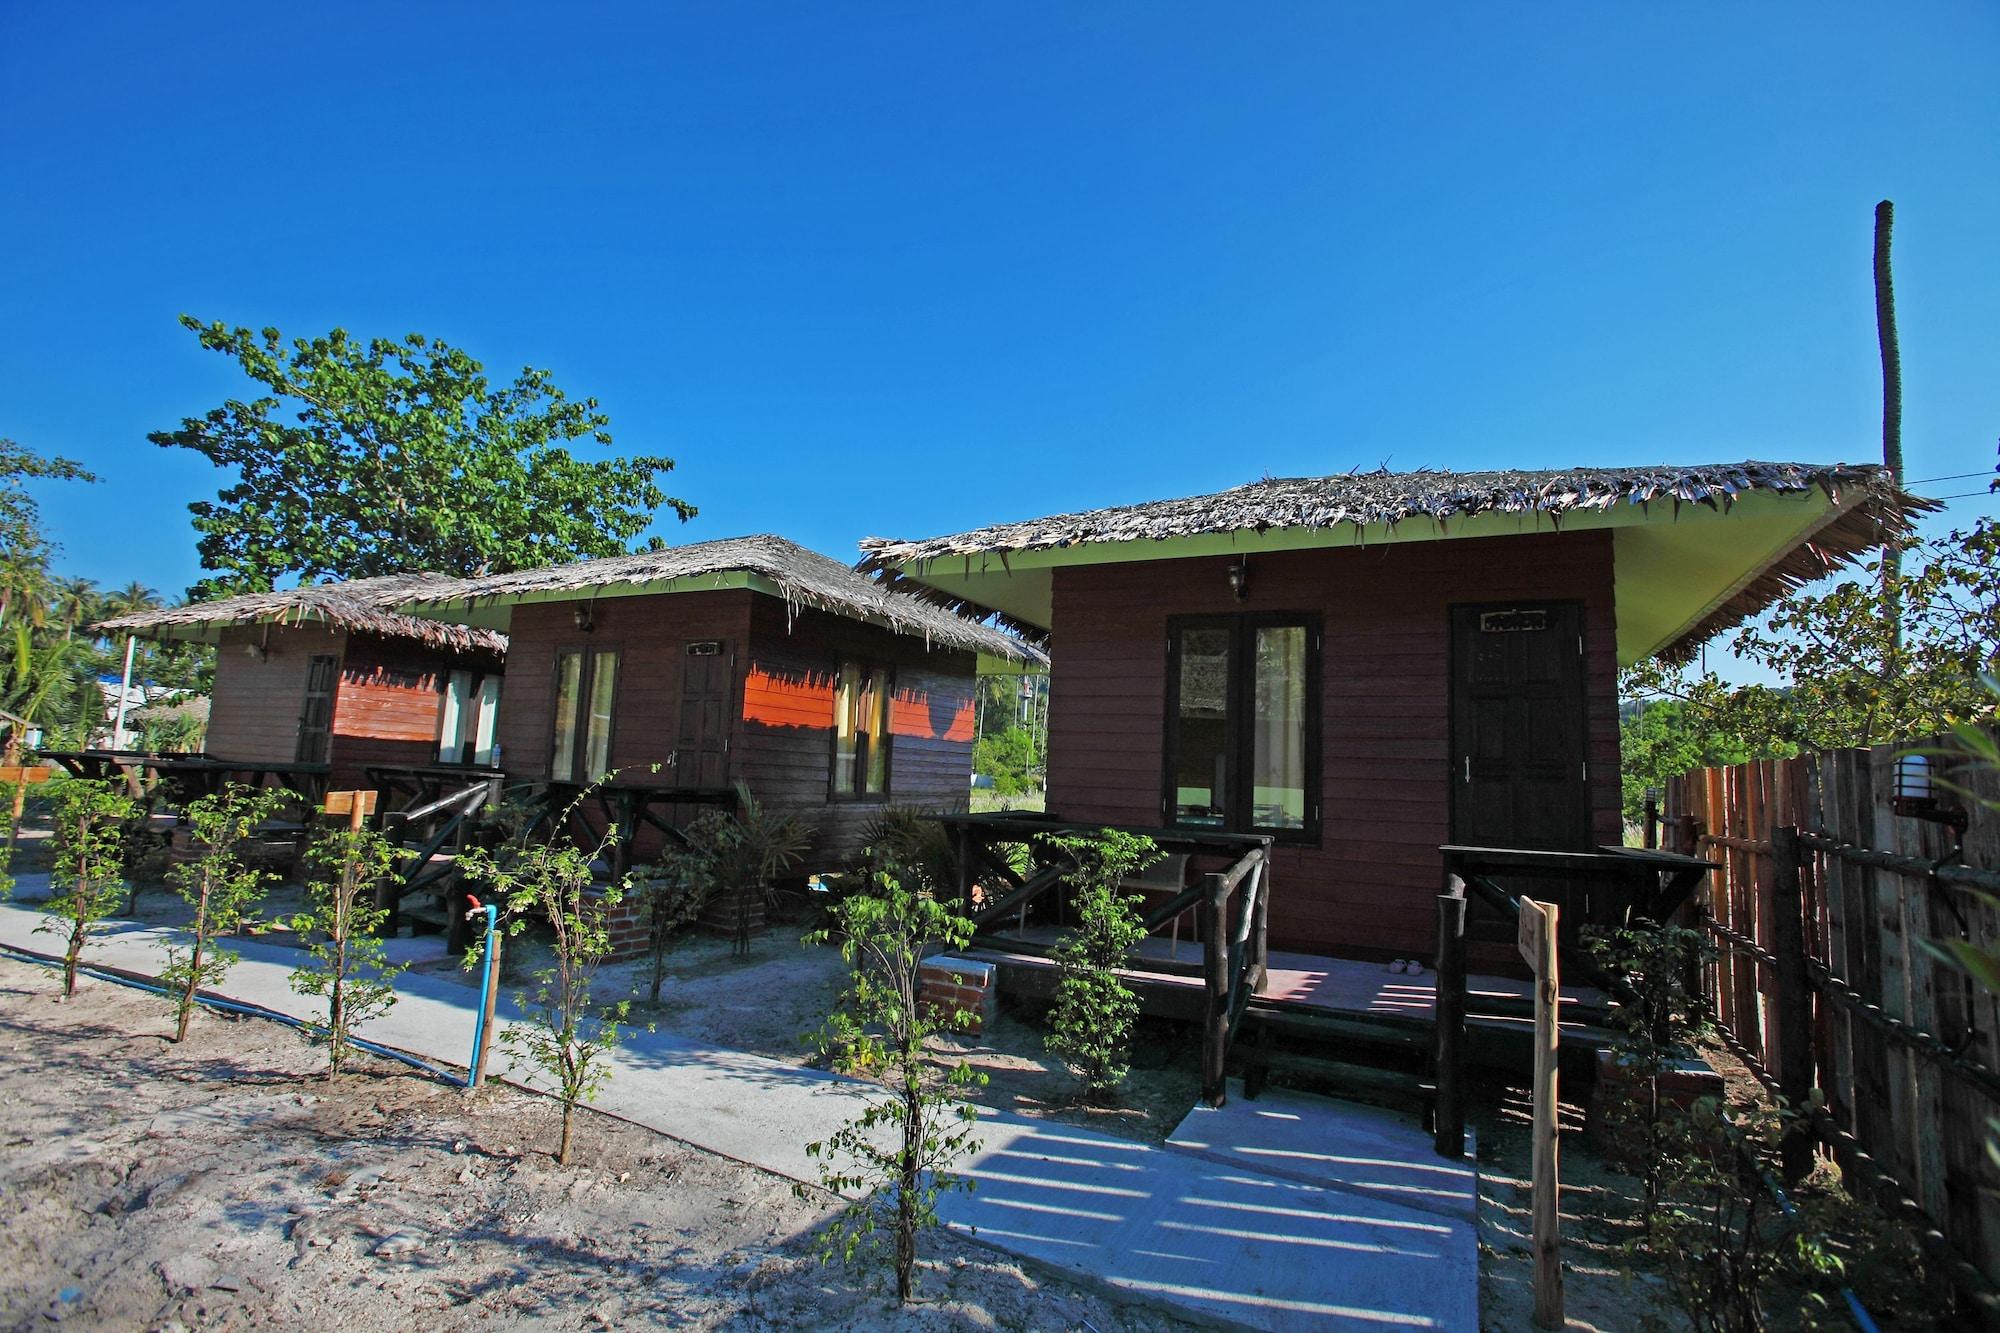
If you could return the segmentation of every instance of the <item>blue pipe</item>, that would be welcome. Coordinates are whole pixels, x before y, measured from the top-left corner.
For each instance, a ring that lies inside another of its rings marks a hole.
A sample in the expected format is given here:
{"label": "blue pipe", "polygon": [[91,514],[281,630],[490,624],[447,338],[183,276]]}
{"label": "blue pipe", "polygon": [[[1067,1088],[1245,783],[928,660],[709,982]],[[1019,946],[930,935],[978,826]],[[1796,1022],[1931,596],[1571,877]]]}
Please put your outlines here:
{"label": "blue pipe", "polygon": [[[287,1014],[256,1005],[214,997],[197,992],[196,1003],[222,1011],[273,1021],[308,1033],[320,1031],[317,1026]],[[350,1035],[348,1042],[359,1050],[402,1063],[449,1084],[469,1087],[469,1082],[434,1065],[401,1051]],[[170,995],[166,988],[143,976],[96,964],[79,963],[79,971],[102,980],[163,996]],[[64,960],[0,942],[0,951],[21,961],[53,968],[62,968]]]}
{"label": "blue pipe", "polygon": [[483,911],[486,918],[486,934],[482,957],[482,966],[478,1005],[475,1012],[475,1027],[465,1087],[477,1086],[482,1076],[481,1061],[487,1007],[486,1000],[492,980],[492,963],[497,926],[497,907],[491,904],[479,905],[475,898],[475,911]]}

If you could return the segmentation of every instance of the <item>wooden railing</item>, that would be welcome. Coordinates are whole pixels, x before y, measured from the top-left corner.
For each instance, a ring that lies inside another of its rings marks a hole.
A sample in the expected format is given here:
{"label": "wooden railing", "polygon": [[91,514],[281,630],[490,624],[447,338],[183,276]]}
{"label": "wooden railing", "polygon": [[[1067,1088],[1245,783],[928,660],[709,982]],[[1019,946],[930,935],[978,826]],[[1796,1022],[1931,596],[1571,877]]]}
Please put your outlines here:
{"label": "wooden railing", "polygon": [[465,915],[451,894],[460,875],[457,858],[480,838],[475,817],[499,799],[505,776],[500,770],[439,765],[370,767],[366,777],[379,794],[376,824],[406,852],[389,878],[377,886],[377,905],[389,912],[382,929],[392,936],[400,925],[399,914],[405,900],[415,894],[434,893],[444,900],[447,944],[454,951],[462,951],[469,939]]}
{"label": "wooden railing", "polygon": [[[1204,992],[1202,1027],[1202,1097],[1213,1107],[1224,1103],[1229,1053],[1251,997],[1265,985],[1268,957],[1267,934],[1272,837],[1111,825],[1114,830],[1147,837],[1163,850],[1224,863],[1200,873],[1196,881],[1144,913],[1142,919],[1149,936],[1188,912],[1195,912],[1202,952],[1199,964],[1133,954],[1133,970],[1200,975]],[[1107,826],[1007,814],[937,816],[952,839],[960,908],[974,925],[973,946],[1015,953],[1047,956],[1050,946],[993,929],[1010,915],[1021,921],[1032,906],[1047,899],[1058,904],[1074,867],[1041,841],[1051,835],[1097,833]],[[1035,848],[1041,863],[1022,875],[997,850],[1012,843]]]}

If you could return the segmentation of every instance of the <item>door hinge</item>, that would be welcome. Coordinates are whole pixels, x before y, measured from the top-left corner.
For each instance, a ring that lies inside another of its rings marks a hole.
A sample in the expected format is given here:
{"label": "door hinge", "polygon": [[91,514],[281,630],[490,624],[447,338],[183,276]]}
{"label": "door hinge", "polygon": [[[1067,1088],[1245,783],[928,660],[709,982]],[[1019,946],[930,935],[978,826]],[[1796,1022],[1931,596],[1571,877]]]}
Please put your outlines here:
{"label": "door hinge", "polygon": [[1469,784],[1472,779],[1470,768],[1470,758],[1468,753],[1464,759],[1464,782]]}

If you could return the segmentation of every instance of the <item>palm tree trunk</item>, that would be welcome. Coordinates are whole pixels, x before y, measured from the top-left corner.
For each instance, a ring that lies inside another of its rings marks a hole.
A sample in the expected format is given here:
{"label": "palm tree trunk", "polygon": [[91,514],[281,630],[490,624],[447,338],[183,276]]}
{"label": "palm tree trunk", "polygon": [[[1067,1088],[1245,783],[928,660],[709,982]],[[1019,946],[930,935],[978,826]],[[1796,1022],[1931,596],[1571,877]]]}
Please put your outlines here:
{"label": "palm tree trunk", "polygon": [[[1892,482],[1900,487],[1904,471],[1901,435],[1902,387],[1899,338],[1896,324],[1891,263],[1893,201],[1881,200],[1875,210],[1874,265],[1876,316],[1883,380],[1883,458]],[[1885,611],[1889,621],[1889,636],[1884,665],[1886,676],[1893,681],[1900,672],[1902,648],[1901,550],[1885,545],[1882,571]]]}

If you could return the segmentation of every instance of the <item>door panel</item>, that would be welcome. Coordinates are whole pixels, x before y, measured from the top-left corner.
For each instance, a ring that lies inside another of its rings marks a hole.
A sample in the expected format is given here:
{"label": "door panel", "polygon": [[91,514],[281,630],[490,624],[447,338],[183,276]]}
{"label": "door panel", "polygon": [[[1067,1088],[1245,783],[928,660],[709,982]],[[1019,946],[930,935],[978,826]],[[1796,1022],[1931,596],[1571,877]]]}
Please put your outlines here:
{"label": "door panel", "polygon": [[1575,603],[1530,603],[1497,607],[1461,606],[1452,608],[1452,839],[1462,844],[1567,849],[1587,847],[1589,826],[1585,771],[1585,709],[1580,606]]}
{"label": "door panel", "polygon": [[673,785],[691,787],[725,787],[729,779],[729,726],[735,659],[724,641],[700,639],[683,645],[681,692],[673,774]]}
{"label": "door panel", "polygon": [[309,659],[295,759],[299,763],[320,764],[328,762],[338,659],[332,655],[314,655]]}

